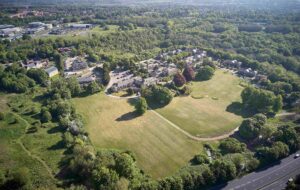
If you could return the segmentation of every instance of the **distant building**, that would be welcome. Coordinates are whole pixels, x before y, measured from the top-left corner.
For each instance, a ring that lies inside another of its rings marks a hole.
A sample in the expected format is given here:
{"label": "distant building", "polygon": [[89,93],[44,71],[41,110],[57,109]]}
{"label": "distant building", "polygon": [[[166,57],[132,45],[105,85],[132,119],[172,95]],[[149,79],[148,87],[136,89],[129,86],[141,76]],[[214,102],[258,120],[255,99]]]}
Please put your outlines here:
{"label": "distant building", "polygon": [[157,78],[153,77],[148,77],[150,78],[145,78],[143,84],[145,86],[149,86],[157,84],[159,81]]}
{"label": "distant building", "polygon": [[88,66],[86,62],[76,59],[75,61],[74,59],[72,66],[72,70],[75,71],[82,70],[88,68]]}
{"label": "distant building", "polygon": [[28,70],[34,68],[43,68],[47,67],[49,63],[47,59],[43,60],[27,60],[26,63],[23,63],[22,66]]}
{"label": "distant building", "polygon": [[53,66],[51,67],[50,67],[46,69],[45,70],[48,75],[50,78],[58,74],[59,74],[59,73],[58,69],[54,66]]}
{"label": "distant building", "polygon": [[242,65],[242,63],[237,61],[238,60],[226,60],[222,62],[222,66],[223,66],[227,68],[236,68],[237,69],[241,67]]}
{"label": "distant building", "polygon": [[44,30],[46,29],[43,27],[38,27],[36,28],[31,28],[27,29],[26,33],[29,34],[35,34]]}
{"label": "distant building", "polygon": [[69,27],[75,29],[83,29],[92,28],[93,25],[91,24],[70,24]]}
{"label": "distant building", "polygon": [[53,25],[51,24],[46,24],[44,25],[45,29],[49,30],[47,29],[52,29],[53,27]]}
{"label": "distant building", "polygon": [[92,76],[87,76],[89,77],[81,77],[77,79],[80,85],[81,83],[83,85],[84,84],[88,84],[96,80],[96,78]]}
{"label": "distant building", "polygon": [[251,77],[251,78],[256,76],[257,75],[257,71],[255,71],[250,68],[244,69],[246,68],[241,68],[238,72],[239,75],[246,77]]}
{"label": "distant building", "polygon": [[0,25],[0,30],[10,28],[14,28],[16,26],[12,25],[8,25],[4,24],[5,25]]}
{"label": "distant building", "polygon": [[14,27],[12,28],[8,28],[0,29],[0,36],[3,37],[11,37],[18,33],[19,33],[23,30],[22,29],[18,27]]}
{"label": "distant building", "polygon": [[41,22],[32,22],[27,25],[31,28],[34,28],[45,27],[46,24]]}

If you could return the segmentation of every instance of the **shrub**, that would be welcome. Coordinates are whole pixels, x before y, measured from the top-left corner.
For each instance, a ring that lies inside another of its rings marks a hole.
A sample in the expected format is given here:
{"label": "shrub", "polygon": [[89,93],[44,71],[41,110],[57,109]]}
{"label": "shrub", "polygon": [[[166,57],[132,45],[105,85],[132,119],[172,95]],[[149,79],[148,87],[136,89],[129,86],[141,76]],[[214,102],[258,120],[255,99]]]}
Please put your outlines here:
{"label": "shrub", "polygon": [[186,67],[183,72],[184,78],[185,76],[186,81],[191,81],[195,79],[195,73],[192,67]]}
{"label": "shrub", "polygon": [[199,70],[196,75],[196,80],[203,81],[211,79],[214,74],[215,70],[211,67],[207,65],[203,67],[199,69]]}
{"label": "shrub", "polygon": [[43,111],[41,118],[41,121],[44,123],[51,121],[52,117],[50,112],[48,111]]}
{"label": "shrub", "polygon": [[0,112],[0,120],[4,120],[5,116],[6,115],[2,112]]}
{"label": "shrub", "polygon": [[195,155],[195,157],[194,157],[192,162],[194,163],[192,164],[200,164],[198,165],[203,164],[208,164],[209,163],[209,159],[207,155],[203,154],[197,154],[199,155]]}
{"label": "shrub", "polygon": [[183,86],[186,82],[186,80],[182,74],[178,72],[176,75],[174,75],[173,81],[176,86],[179,87]]}
{"label": "shrub", "polygon": [[138,101],[136,105],[135,106],[136,111],[139,115],[143,115],[146,111],[148,107],[147,103],[145,98],[141,97]]}

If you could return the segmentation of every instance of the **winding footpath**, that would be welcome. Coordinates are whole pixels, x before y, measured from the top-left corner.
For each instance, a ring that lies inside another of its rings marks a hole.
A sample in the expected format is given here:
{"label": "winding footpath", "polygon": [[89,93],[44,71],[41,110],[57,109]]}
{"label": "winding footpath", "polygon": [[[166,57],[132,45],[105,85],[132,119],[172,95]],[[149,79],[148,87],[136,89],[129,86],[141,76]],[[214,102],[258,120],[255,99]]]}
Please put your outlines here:
{"label": "winding footpath", "polygon": [[22,120],[25,124],[26,125],[24,134],[19,138],[18,138],[16,142],[20,145],[23,150],[28,154],[28,156],[41,163],[48,173],[51,179],[56,180],[54,174],[53,170],[47,165],[45,161],[40,158],[40,157],[35,155],[28,150],[25,146],[22,141],[24,138],[29,127],[29,124],[25,119],[18,115],[14,114],[18,119]]}

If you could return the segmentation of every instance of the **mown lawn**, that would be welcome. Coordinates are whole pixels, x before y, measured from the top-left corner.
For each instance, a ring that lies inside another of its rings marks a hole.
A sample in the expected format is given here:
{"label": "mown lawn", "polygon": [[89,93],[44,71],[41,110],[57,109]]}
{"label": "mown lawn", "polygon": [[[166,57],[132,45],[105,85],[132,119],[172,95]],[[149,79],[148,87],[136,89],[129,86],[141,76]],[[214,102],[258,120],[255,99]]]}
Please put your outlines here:
{"label": "mown lawn", "polygon": [[156,109],[160,114],[191,134],[200,137],[211,137],[218,136],[231,131],[239,125],[243,118],[240,116],[227,111],[229,106],[234,102],[240,102],[240,95],[243,88],[240,85],[240,79],[232,74],[224,72],[223,70],[217,70],[214,76],[211,80],[202,82],[193,82],[191,85],[193,91],[189,97],[175,97],[172,102],[164,108]]}
{"label": "mown lawn", "polygon": [[144,116],[137,117],[133,112],[135,108],[125,100],[115,99],[106,96],[102,93],[91,96],[82,98],[76,98],[72,100],[78,112],[83,115],[86,123],[86,127],[89,134],[90,138],[97,149],[113,149],[130,150],[135,154],[138,166],[155,178],[163,177],[171,174],[175,172],[180,168],[188,163],[191,158],[202,150],[202,143],[191,140],[168,124],[149,110]]}

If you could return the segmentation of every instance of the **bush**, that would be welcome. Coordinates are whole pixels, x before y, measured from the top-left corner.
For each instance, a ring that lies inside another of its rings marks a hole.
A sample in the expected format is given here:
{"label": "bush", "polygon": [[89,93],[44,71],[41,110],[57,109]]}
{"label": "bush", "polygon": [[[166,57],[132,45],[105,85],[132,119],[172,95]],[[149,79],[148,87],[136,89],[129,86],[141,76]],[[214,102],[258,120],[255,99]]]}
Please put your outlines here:
{"label": "bush", "polygon": [[[3,186],[4,188],[2,189],[23,189],[25,185],[26,186],[29,186],[30,184],[29,169],[25,167],[21,168],[20,168],[16,171],[12,172],[9,176],[7,180]],[[26,187],[25,189],[27,189]]]}
{"label": "bush", "polygon": [[36,128],[41,127],[41,122],[42,121],[38,120],[34,123],[34,127],[38,127]]}
{"label": "bush", "polygon": [[210,162],[208,156],[204,154],[198,154],[197,156],[196,154],[192,161],[194,165],[195,164],[199,165],[202,164],[208,164]]}
{"label": "bush", "polygon": [[215,71],[214,68],[211,67],[207,65],[203,67],[199,69],[199,70],[196,75],[196,80],[201,81],[203,81],[211,79],[213,76]]}
{"label": "bush", "polygon": [[178,72],[176,75],[174,75],[173,81],[176,86],[178,87],[182,87],[186,82],[186,80],[182,74]]}
{"label": "bush", "polygon": [[173,97],[172,93],[171,92],[168,88],[160,86],[150,86],[152,87],[142,89],[142,96],[146,98],[147,101],[153,101],[161,105],[166,105],[170,103],[172,101]]}
{"label": "bush", "polygon": [[141,97],[138,101],[136,105],[135,106],[136,111],[139,115],[143,115],[146,111],[148,107],[147,103],[145,98]]}
{"label": "bush", "polygon": [[52,120],[52,117],[50,112],[48,111],[43,111],[41,118],[41,121],[44,123],[46,123]]}
{"label": "bush", "polygon": [[195,79],[195,73],[192,67],[186,67],[183,72],[184,78],[185,76],[186,81],[191,81]]}
{"label": "bush", "polygon": [[5,116],[6,115],[2,112],[0,112],[0,120],[4,120]]}
{"label": "bush", "polygon": [[225,154],[230,153],[240,153],[245,151],[246,149],[246,144],[242,143],[240,143],[237,139],[231,138],[227,138],[229,139],[222,140],[219,147],[220,147],[221,151]]}

